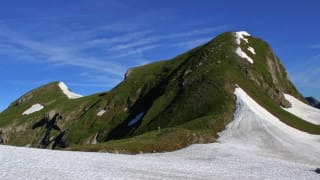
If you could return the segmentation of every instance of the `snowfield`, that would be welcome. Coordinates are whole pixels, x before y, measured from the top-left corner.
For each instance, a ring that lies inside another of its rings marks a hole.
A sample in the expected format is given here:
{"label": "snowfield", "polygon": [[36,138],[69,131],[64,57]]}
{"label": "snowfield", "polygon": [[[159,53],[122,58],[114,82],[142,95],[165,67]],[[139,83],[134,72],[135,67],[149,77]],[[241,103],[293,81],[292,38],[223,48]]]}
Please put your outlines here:
{"label": "snowfield", "polygon": [[285,98],[291,103],[292,107],[290,108],[282,108],[285,110],[305,120],[314,124],[320,125],[320,118],[319,113],[320,115],[320,109],[315,108],[300,101],[294,97],[288,94],[284,94]]}
{"label": "snowfield", "polygon": [[32,106],[23,112],[22,115],[28,115],[41,110],[45,107],[44,106],[38,103],[33,105]]}
{"label": "snowfield", "polygon": [[[235,93],[237,98],[236,103],[237,108],[234,115],[234,120],[226,126],[226,130],[221,133],[219,140],[223,143],[233,145],[237,148],[241,148],[256,154],[260,154],[284,159],[295,162],[301,162],[315,165],[320,163],[320,136],[306,133],[286,125],[258,104],[240,88],[236,88]],[[320,112],[317,116],[320,117]]]}
{"label": "snowfield", "polygon": [[0,179],[319,179],[320,175],[313,171],[320,166],[320,136],[311,135],[287,126],[259,105],[240,88],[236,88],[234,93],[236,97],[236,110],[233,120],[220,135],[219,142],[210,144],[196,144],[174,152],[133,155],[124,155],[104,153],[93,153],[58,151],[6,146],[0,146]]}
{"label": "snowfield", "polygon": [[59,82],[59,86],[63,93],[70,99],[75,99],[83,97],[82,95],[78,94],[75,93],[69,90],[69,89],[64,82]]}

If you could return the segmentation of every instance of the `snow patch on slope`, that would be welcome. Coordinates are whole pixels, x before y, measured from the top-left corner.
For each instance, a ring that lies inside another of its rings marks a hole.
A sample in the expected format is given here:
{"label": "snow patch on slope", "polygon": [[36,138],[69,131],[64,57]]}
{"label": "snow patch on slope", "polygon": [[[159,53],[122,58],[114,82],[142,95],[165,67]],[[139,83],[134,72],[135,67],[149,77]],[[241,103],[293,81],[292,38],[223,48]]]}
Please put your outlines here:
{"label": "snow patch on slope", "polygon": [[246,37],[252,36],[247,32],[245,31],[240,31],[235,33],[236,39],[237,46],[238,45],[242,44],[241,43],[241,39],[245,41],[247,43],[248,43],[248,39]]}
{"label": "snow patch on slope", "polygon": [[141,120],[143,116],[143,115],[146,113],[142,112],[137,115],[131,120],[130,121],[127,125],[130,126],[134,125],[136,123]]}
{"label": "snow patch on slope", "polygon": [[100,110],[97,114],[97,116],[101,116],[106,113],[106,110]]}
{"label": "snow patch on slope", "polygon": [[249,50],[252,54],[256,54],[255,49],[251,47],[246,48],[248,49],[248,52]]}
{"label": "snow patch on slope", "polygon": [[65,83],[61,82],[59,82],[59,86],[60,88],[66,96],[70,99],[75,99],[83,97],[82,95],[74,93],[75,92],[70,91],[68,87],[67,87]]}
{"label": "snow patch on slope", "polygon": [[[245,31],[238,31],[240,32],[235,32],[235,40],[238,47],[236,49],[235,53],[242,58],[246,59],[246,60],[252,64],[254,63],[253,59],[246,54],[241,48],[241,40],[245,41],[248,45],[249,42],[247,37],[251,36],[250,34]],[[247,49],[253,54],[255,54],[255,52],[254,48],[253,48],[249,46]]]}
{"label": "snow patch on slope", "polygon": [[299,117],[304,120],[317,125],[320,125],[320,109],[315,108],[302,102],[294,97],[288,94],[284,94],[285,98],[291,103],[292,107],[290,108],[282,108],[285,110]]}
{"label": "snow patch on slope", "polygon": [[246,54],[240,47],[237,47],[236,51],[235,51],[237,55],[241,57],[242,58],[249,60],[247,61],[250,62],[252,65],[253,63],[253,59]]}
{"label": "snow patch on slope", "polygon": [[22,115],[28,115],[41,110],[45,107],[44,106],[38,103],[33,105],[32,106],[23,112]]}

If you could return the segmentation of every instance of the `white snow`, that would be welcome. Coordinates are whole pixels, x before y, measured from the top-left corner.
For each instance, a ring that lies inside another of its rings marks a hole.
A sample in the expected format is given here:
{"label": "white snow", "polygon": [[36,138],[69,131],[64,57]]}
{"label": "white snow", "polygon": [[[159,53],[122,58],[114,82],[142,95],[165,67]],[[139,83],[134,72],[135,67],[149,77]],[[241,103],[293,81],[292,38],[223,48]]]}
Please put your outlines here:
{"label": "white snow", "polygon": [[318,136],[308,134],[287,126],[259,105],[240,88],[236,88],[235,92],[236,100],[236,109],[233,120],[220,135],[219,143],[205,144],[196,144],[175,152],[131,155],[125,155],[102,153],[68,152],[6,146],[0,146],[0,179],[23,179],[27,177],[33,179],[216,179],[316,179],[320,177],[313,171],[320,165],[320,140]]}
{"label": "white snow", "polygon": [[290,108],[282,108],[285,110],[299,117],[304,120],[317,125],[320,125],[320,109],[315,108],[302,102],[294,97],[288,94],[284,94],[285,98],[291,103],[292,107]]}
{"label": "white snow", "polygon": [[253,59],[246,54],[240,47],[237,47],[236,51],[235,51],[238,56],[240,56],[240,57],[245,59],[252,64],[253,64]]}
{"label": "white snow", "polygon": [[41,110],[45,107],[44,106],[38,103],[33,105],[32,106],[23,112],[22,115],[28,115]]}
{"label": "white snow", "polygon": [[246,37],[252,36],[247,32],[245,31],[237,31],[239,32],[235,32],[237,46],[238,45],[242,44],[241,43],[241,39],[245,41],[247,43],[248,43],[248,39]]}
{"label": "white snow", "polygon": [[310,164],[320,164],[320,136],[312,135],[293,128],[285,124],[258,104],[240,88],[236,88],[235,93],[237,99],[236,104],[237,108],[234,115],[234,120],[226,126],[226,130],[221,133],[220,141],[224,143],[229,144],[238,148],[242,148],[257,154],[265,154],[270,157],[279,157],[290,161],[307,163]]}
{"label": "white snow", "polygon": [[97,114],[97,116],[101,116],[106,113],[106,110],[100,110]]}
{"label": "white snow", "polygon": [[142,112],[137,115],[131,120],[130,119],[129,123],[126,125],[131,126],[141,120],[141,119],[145,113],[143,112]]}
{"label": "white snow", "polygon": [[252,54],[256,54],[255,49],[251,47],[249,47],[246,49],[252,53]]}
{"label": "white snow", "polygon": [[[253,59],[246,54],[241,48],[241,40],[244,40],[248,45],[249,41],[248,43],[248,38],[246,37],[251,36],[251,35],[245,31],[238,31],[240,32],[235,32],[235,40],[238,47],[236,49],[235,53],[242,58],[246,59],[246,60],[252,64],[253,64]],[[250,47],[247,49],[254,54],[255,54],[254,48]]]}
{"label": "white snow", "polygon": [[67,87],[65,83],[61,82],[59,82],[59,86],[60,88],[66,96],[70,99],[76,99],[84,96],[82,96],[82,95],[74,93],[75,92],[70,91],[68,87]]}

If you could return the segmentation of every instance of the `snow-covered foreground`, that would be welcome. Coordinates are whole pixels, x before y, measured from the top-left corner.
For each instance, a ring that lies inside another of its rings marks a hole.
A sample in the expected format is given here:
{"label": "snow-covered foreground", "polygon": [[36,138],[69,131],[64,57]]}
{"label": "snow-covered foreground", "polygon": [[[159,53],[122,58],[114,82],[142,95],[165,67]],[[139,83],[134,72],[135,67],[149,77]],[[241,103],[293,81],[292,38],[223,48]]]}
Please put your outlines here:
{"label": "snow-covered foreground", "polygon": [[137,155],[122,155],[101,153],[67,152],[26,148],[20,148],[5,146],[0,146],[0,179],[4,180],[7,179],[65,179],[319,179],[319,175],[312,171],[317,167],[314,166],[296,163],[268,157],[242,151],[226,144],[215,144],[211,145],[194,145],[182,150],[170,153],[165,153]]}
{"label": "snow-covered foreground", "polygon": [[218,143],[193,145],[184,149],[173,152],[135,155],[123,155],[104,153],[67,152],[26,148],[21,148],[6,146],[0,146],[0,179],[319,179],[320,175],[313,172],[320,164],[320,156],[316,153],[320,151],[320,138],[288,127],[261,107],[240,88],[236,88],[235,93],[237,100],[237,108],[234,121],[227,126],[226,130],[222,132]]}

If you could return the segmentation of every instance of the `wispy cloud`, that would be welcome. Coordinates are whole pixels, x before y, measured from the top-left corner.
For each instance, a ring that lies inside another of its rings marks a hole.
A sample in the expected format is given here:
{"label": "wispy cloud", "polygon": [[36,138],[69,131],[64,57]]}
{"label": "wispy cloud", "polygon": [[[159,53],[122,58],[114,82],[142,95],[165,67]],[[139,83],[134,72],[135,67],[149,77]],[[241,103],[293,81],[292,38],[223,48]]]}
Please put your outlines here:
{"label": "wispy cloud", "polygon": [[315,44],[308,46],[308,48],[313,49],[320,49],[320,44]]}
{"label": "wispy cloud", "polygon": [[301,87],[308,88],[313,88],[320,89],[320,54],[315,56],[314,56],[305,60],[303,64],[299,64],[297,68],[292,72],[290,73],[293,81],[299,86]]}
{"label": "wispy cloud", "polygon": [[172,45],[172,46],[181,47],[185,48],[186,49],[194,48],[195,47],[203,44],[208,42],[208,40],[211,40],[209,39],[213,37],[206,37],[208,38],[204,38],[194,39],[189,41],[181,42],[173,44]]}
{"label": "wispy cloud", "polygon": [[[188,49],[206,42],[216,33],[227,28],[225,25],[220,25],[195,29],[186,27],[180,30],[176,30],[171,33],[165,33],[154,28],[147,28],[142,25],[133,24],[126,22],[117,22],[91,28],[79,28],[75,31],[59,24],[55,24],[50,28],[37,33],[30,34],[30,33],[21,32],[17,29],[11,28],[5,25],[0,25],[0,42],[2,39],[5,43],[1,45],[0,53],[11,54],[19,59],[33,63],[49,64],[49,68],[56,67],[63,67],[67,66],[74,67],[80,67],[92,73],[87,74],[83,81],[70,83],[74,86],[109,87],[121,81],[125,72],[129,67],[141,65],[151,61],[143,56],[147,52],[156,48],[167,47],[177,48],[176,47]],[[81,77],[78,73],[76,76]]]}
{"label": "wispy cloud", "polygon": [[42,21],[55,20],[62,19],[73,18],[77,18],[90,17],[95,15],[83,14],[70,14],[68,15],[61,15],[43,16],[26,17],[22,17],[10,18],[0,19],[0,22],[5,23],[19,21],[17,22],[24,21],[33,21],[31,22],[38,21]]}
{"label": "wispy cloud", "polygon": [[[122,43],[129,42],[142,38],[147,35],[151,33],[151,31],[135,31],[129,33],[111,37],[109,38],[95,38],[87,40],[80,45],[76,46],[80,49],[84,49],[93,48],[97,46],[110,46],[114,47],[114,45]],[[91,33],[90,31],[89,33]]]}
{"label": "wispy cloud", "polygon": [[104,84],[100,82],[98,83],[78,83],[70,82],[66,82],[68,85],[78,87],[95,87],[104,88],[108,88],[113,87],[113,85],[109,85],[112,83],[108,84]]}
{"label": "wispy cloud", "polygon": [[176,33],[161,36],[162,39],[167,39],[176,38],[187,37],[197,35],[205,34],[209,33],[212,34],[222,30],[224,30],[229,26],[225,25],[221,25],[217,26],[204,28],[188,31]]}
{"label": "wispy cloud", "polygon": [[144,53],[145,51],[156,48],[157,47],[159,47],[159,45],[153,44],[154,45],[149,45],[137,48],[133,48],[127,49],[129,48],[124,48],[121,53],[118,53],[118,55],[113,55],[112,58],[122,58],[134,55],[140,55]]}
{"label": "wispy cloud", "polygon": [[[212,34],[226,27],[227,26],[217,26],[215,27],[204,28],[200,30],[192,30],[168,34],[158,34],[155,32],[150,30],[146,31],[144,30],[125,33],[120,35],[108,38],[91,38],[89,35],[87,39],[73,40],[50,43],[50,42],[31,39],[24,36],[7,28],[2,28],[0,29],[2,36],[8,41],[10,45],[6,50],[10,49],[11,53],[24,59],[31,61],[38,61],[41,63],[49,63],[56,66],[60,66],[64,65],[75,66],[103,72],[110,75],[122,76],[128,67],[126,65],[117,63],[116,59],[132,56],[140,57],[145,52],[163,45],[168,46],[177,46],[186,48],[190,48],[205,42],[211,38],[198,38],[197,35],[203,35]],[[86,54],[82,52],[87,49],[96,49],[94,48],[101,49],[106,48],[105,54],[98,56]],[[165,43],[166,40],[175,41],[170,43]],[[137,61],[136,65],[141,64],[141,61]],[[88,32],[78,32],[82,35]],[[189,38],[186,42],[184,38]],[[39,58],[34,58],[36,56]]]}
{"label": "wispy cloud", "polygon": [[84,68],[97,70],[116,75],[122,75],[126,68],[124,66],[112,61],[98,59],[95,57],[88,57],[81,55],[81,53],[76,51],[75,49],[63,44],[55,45],[44,42],[34,40],[22,37],[16,33],[9,32],[4,30],[5,33],[3,33],[10,42],[10,44],[17,46],[11,50],[15,53],[20,53],[19,56],[22,57],[27,54],[23,50],[19,50],[22,48],[26,50],[33,51],[31,52],[43,57],[43,59],[37,61],[48,63],[55,65],[67,65],[76,66]]}
{"label": "wispy cloud", "polygon": [[152,43],[150,42],[155,42],[155,40],[151,38],[143,38],[145,39],[141,39],[137,41],[132,41],[128,43],[124,44],[120,44],[110,48],[110,49],[106,50],[110,52],[115,51],[119,51],[133,48],[148,44]]}
{"label": "wispy cloud", "polygon": [[[128,42],[118,44],[108,49],[107,48],[107,52],[112,53],[116,53],[119,55],[111,56],[117,58],[121,57],[125,57],[131,55],[141,54],[149,50],[163,45],[168,46],[178,46],[186,48],[191,48],[202,43],[209,41],[212,37],[213,34],[217,32],[227,28],[226,24],[221,26],[218,26],[205,28],[197,30],[192,30],[174,33],[168,34],[145,34],[144,38],[137,39],[133,39]],[[200,35],[202,36],[206,35],[206,38],[202,37],[202,38],[196,37]],[[183,38],[188,38],[187,41]],[[175,40],[177,42],[170,42]],[[209,33],[212,36],[208,36]],[[164,42],[168,40],[169,42]]]}
{"label": "wispy cloud", "polygon": [[30,85],[34,86],[38,86],[51,82],[51,80],[47,79],[39,79],[41,80],[33,81],[29,81],[13,80],[9,80],[11,81],[8,83],[13,84],[16,86],[18,85],[21,86],[30,86]]}

